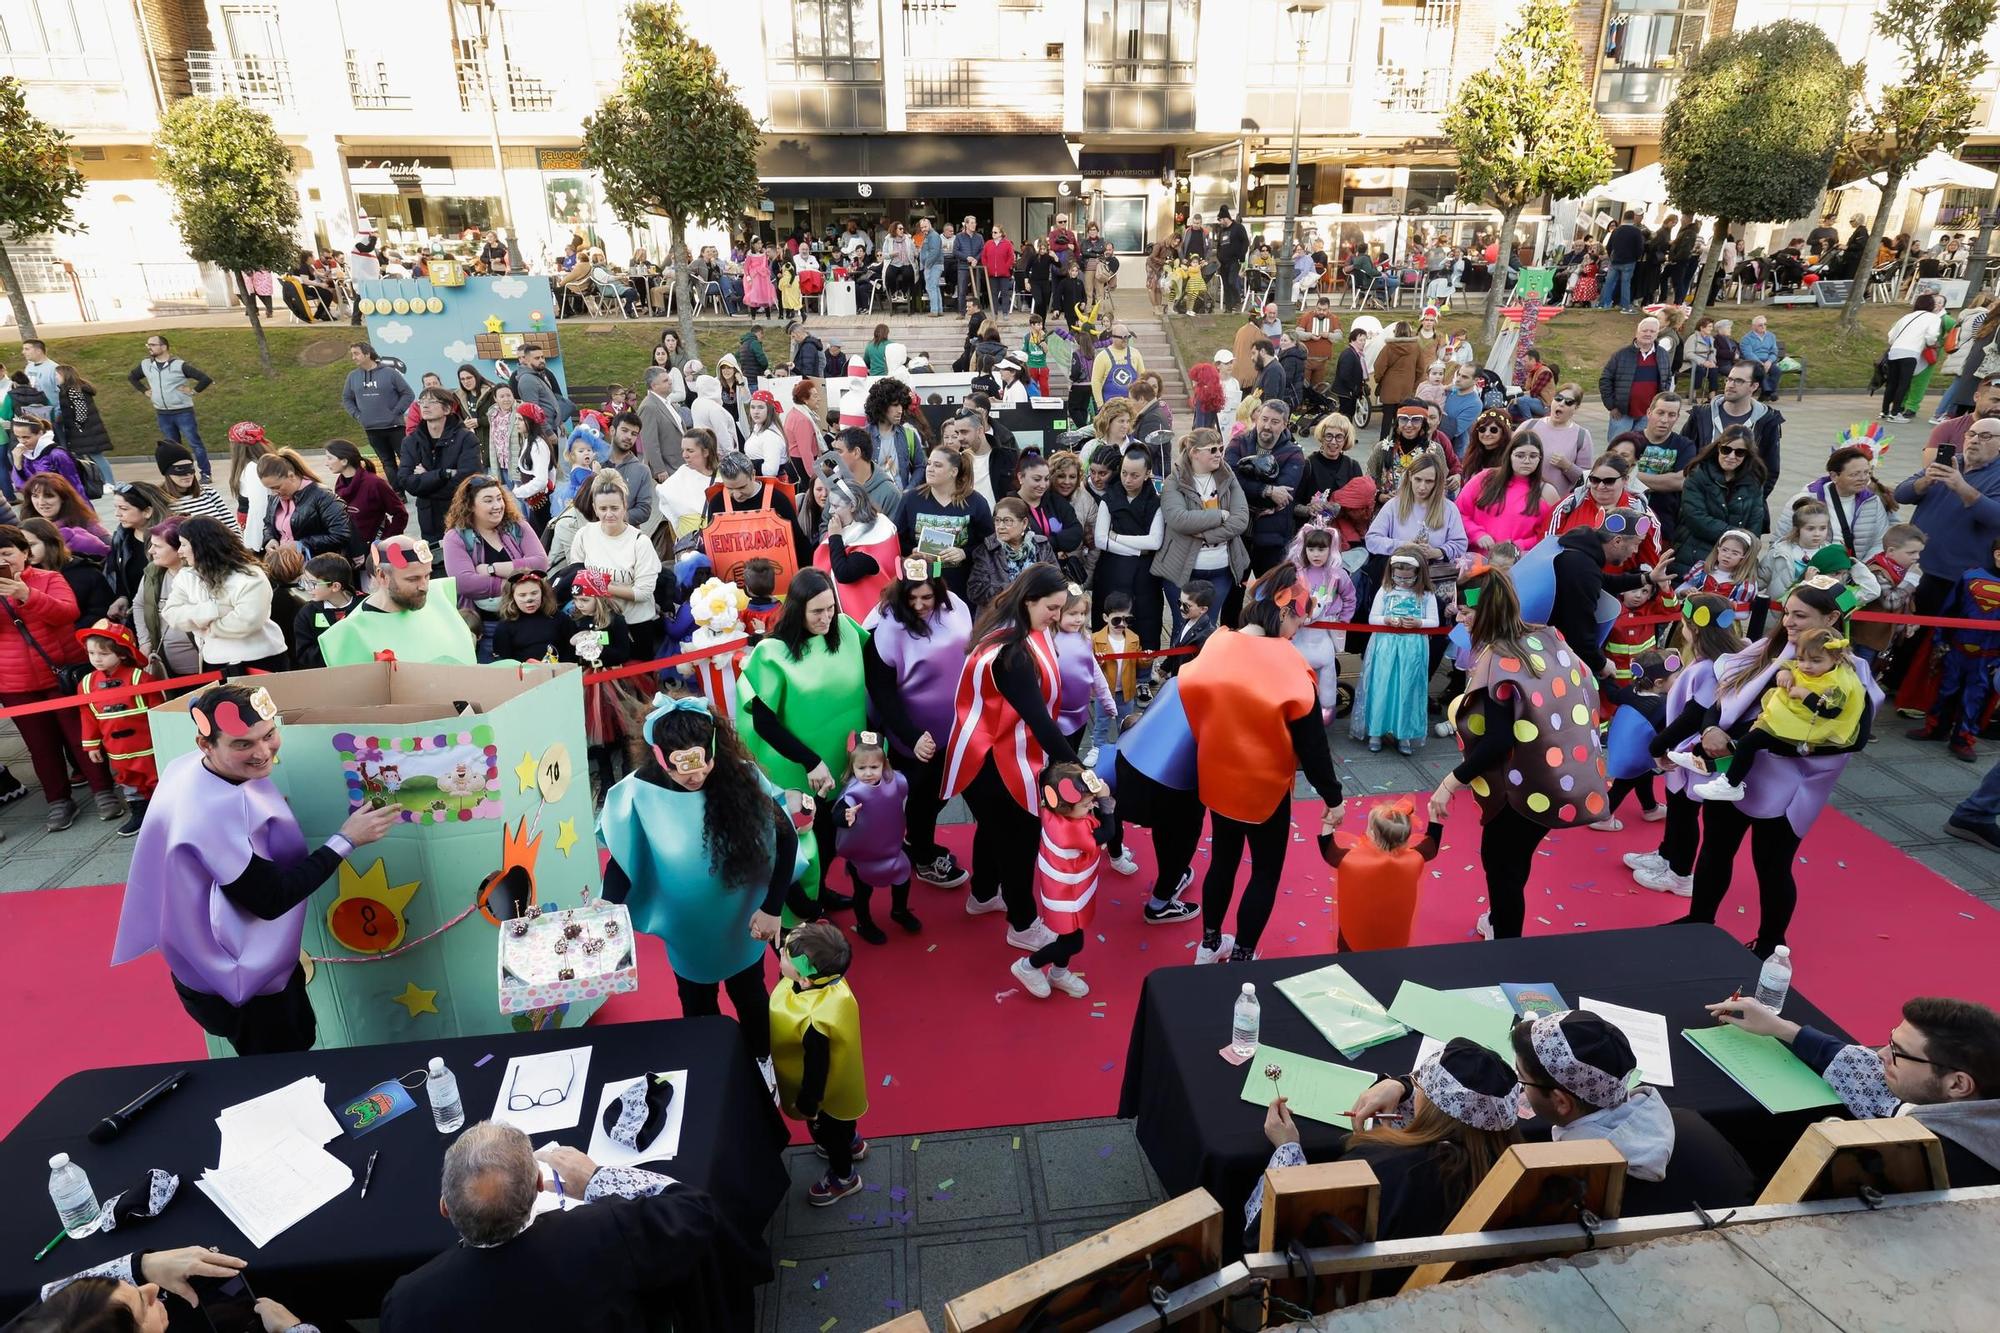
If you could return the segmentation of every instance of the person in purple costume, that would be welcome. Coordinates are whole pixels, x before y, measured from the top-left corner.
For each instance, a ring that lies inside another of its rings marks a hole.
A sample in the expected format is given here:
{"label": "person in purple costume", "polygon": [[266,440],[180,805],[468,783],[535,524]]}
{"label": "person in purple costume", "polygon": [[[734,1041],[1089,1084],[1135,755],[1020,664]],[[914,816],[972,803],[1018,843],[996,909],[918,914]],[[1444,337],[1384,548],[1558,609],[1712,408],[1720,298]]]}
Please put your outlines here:
{"label": "person in purple costume", "polygon": [[884,732],[896,765],[907,779],[909,796],[905,814],[904,842],[912,860],[915,877],[944,890],[965,884],[969,875],[935,837],[942,803],[943,749],[955,719],[955,697],[970,638],[972,615],[965,601],[952,593],[937,567],[917,557],[904,560],[900,578],[886,586],[881,606],[864,623],[871,635],[863,650],[870,722]]}
{"label": "person in purple costume", "polygon": [[887,885],[892,891],[890,919],[910,933],[919,933],[922,924],[908,906],[913,863],[905,847],[905,806],[909,788],[905,778],[890,767],[881,732],[860,731],[850,740],[850,780],[840,798],[841,816],[835,848],[846,862],[854,888],[855,933],[872,945],[886,944],[887,936],[873,921],[870,909],[873,889]]}
{"label": "person in purple costume", "polygon": [[307,900],[357,848],[379,840],[402,816],[398,807],[363,805],[322,846],[308,854],[299,824],[269,774],[281,746],[278,711],[267,690],[225,683],[205,690],[190,703],[198,748],[167,763],[135,845],[112,961],[122,965],[157,949],[169,966],[182,1006],[204,1029],[244,1055],[309,1050],[316,1038],[316,1023],[299,957]]}
{"label": "person in purple costume", "polygon": [[[1827,802],[1855,750],[1797,756],[1778,749],[1765,754],[1747,780],[1742,802],[1703,802],[1701,847],[1694,866],[1690,912],[1677,922],[1713,924],[1731,883],[1736,854],[1748,835],[1760,898],[1760,920],[1751,951],[1765,959],[1781,944],[1797,902],[1795,859],[1804,837]],[[1785,601],[1783,615],[1765,641],[1716,662],[1717,700],[1700,735],[1700,749],[1713,759],[1730,753],[1733,735],[1756,716],[1760,699],[1779,669],[1793,656],[1796,639],[1812,630],[1838,627],[1853,604],[1853,591],[1829,575],[1815,575],[1797,583]],[[1866,662],[1855,664],[1867,697],[1858,734],[1868,738],[1874,712],[1884,697]]]}

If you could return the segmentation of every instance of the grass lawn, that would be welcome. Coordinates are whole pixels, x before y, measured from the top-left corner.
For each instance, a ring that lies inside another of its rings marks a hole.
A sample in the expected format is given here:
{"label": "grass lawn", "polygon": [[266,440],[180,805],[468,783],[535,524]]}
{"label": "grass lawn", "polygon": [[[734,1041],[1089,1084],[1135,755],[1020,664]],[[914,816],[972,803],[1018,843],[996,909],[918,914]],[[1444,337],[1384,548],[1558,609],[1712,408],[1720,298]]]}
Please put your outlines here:
{"label": "grass lawn", "polygon": [[[346,348],[361,332],[344,324],[314,327],[284,326],[268,329],[275,372],[268,378],[262,373],[250,329],[186,329],[172,331],[173,350],[216,381],[195,403],[203,438],[218,465],[227,457],[227,428],[239,420],[257,420],[276,443],[313,450],[332,438],[360,439],[359,426],[341,408],[340,395],[350,364]],[[116,454],[150,456],[157,434],[149,399],[129,386],[125,377],[144,355],[144,334],[124,333],[51,340],[50,357],[74,366],[95,385]],[[638,387],[663,324],[643,322],[607,324],[565,323],[561,328],[564,372],[568,383],[599,386],[616,382]],[[745,324],[702,326],[697,336],[702,359],[712,367],[720,354],[735,350]],[[763,344],[774,365],[786,358],[783,328],[767,326]],[[3,355],[10,366],[19,366],[18,347],[8,347]]]}
{"label": "grass lawn", "polygon": [[[1862,308],[1862,332],[1843,339],[1837,328],[1839,311],[1804,307],[1776,307],[1765,311],[1787,354],[1799,356],[1806,362],[1808,388],[1863,390],[1874,362],[1881,353],[1887,329],[1904,310],[1900,306],[1869,304]],[[1594,398],[1596,374],[1610,353],[1629,339],[1635,320],[1612,311],[1565,310],[1539,328],[1536,342],[1547,358],[1562,368],[1564,378],[1583,382],[1587,395]],[[1216,349],[1230,346],[1243,317],[1230,314],[1172,318],[1167,322],[1184,368],[1211,358]],[[1459,315],[1447,315],[1441,323],[1446,330],[1461,328],[1476,335],[1484,312],[1472,307]],[[1734,320],[1737,337],[1748,331],[1749,320],[1763,307],[1722,306],[1713,313]],[[1415,315],[1406,309],[1390,313],[1414,321]],[[1352,312],[1339,311],[1344,324]]]}

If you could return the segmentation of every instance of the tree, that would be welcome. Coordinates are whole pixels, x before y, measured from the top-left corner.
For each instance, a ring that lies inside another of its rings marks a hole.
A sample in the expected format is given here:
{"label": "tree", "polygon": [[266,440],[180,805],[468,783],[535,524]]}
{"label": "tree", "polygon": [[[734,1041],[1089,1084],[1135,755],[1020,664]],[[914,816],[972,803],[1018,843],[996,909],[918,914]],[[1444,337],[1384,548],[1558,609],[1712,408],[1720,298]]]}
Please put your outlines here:
{"label": "tree", "polygon": [[[1938,8],[1926,0],[1880,0],[1873,25],[1877,36],[1894,47],[1901,61],[1901,83],[1886,83],[1865,103],[1863,132],[1870,155],[1880,164],[1881,196],[1863,253],[1871,261],[1887,228],[1893,203],[1909,170],[1934,150],[1954,151],[1969,134],[1979,99],[1972,85],[1989,63],[1983,42],[2000,6],[1995,0],[1959,0]],[[1844,332],[1856,331],[1867,283],[1863,272],[1850,292],[1839,325]]]}
{"label": "tree", "polygon": [[1487,203],[1502,213],[1499,262],[1486,312],[1482,339],[1489,346],[1496,335],[1507,262],[1514,247],[1514,229],[1524,208],[1541,197],[1573,198],[1610,179],[1614,160],[1581,73],[1582,60],[1571,22],[1574,0],[1524,0],[1516,27],[1504,38],[1488,66],[1464,81],[1444,119],[1441,132],[1459,149],[1457,197]]}
{"label": "tree", "polygon": [[1836,47],[1817,26],[1790,20],[1725,35],[1705,44],[1684,73],[1664,116],[1661,146],[1662,162],[1671,200],[1686,213],[1712,216],[1716,223],[1696,281],[1692,323],[1706,306],[1709,279],[1730,222],[1780,222],[1814,213],[1845,135],[1856,90],[1856,73],[1843,65]]}
{"label": "tree", "polygon": [[190,256],[232,274],[257,342],[262,367],[267,376],[273,369],[267,338],[245,275],[259,269],[289,270],[297,260],[300,213],[292,155],[277,133],[269,116],[232,98],[187,97],[173,104],[163,117],[156,143],[160,156],[160,173],[175,199],[175,219]]}
{"label": "tree", "polygon": [[71,163],[69,136],[38,119],[27,107],[24,87],[12,77],[0,78],[0,233],[0,276],[22,339],[37,337],[32,315],[7,247],[10,242],[52,232],[73,233],[80,229],[73,222],[73,202],[85,187],[82,173]]}
{"label": "tree", "polygon": [[[759,193],[757,161],[761,135],[756,121],[736,96],[713,51],[686,31],[678,3],[642,0],[627,11],[627,49],[619,88],[583,125],[584,165],[600,172],[608,205],[621,219],[657,214],[669,222],[670,262],[681,275],[689,257],[686,236],[690,224],[730,222],[754,209]],[[695,347],[694,306],[683,276],[678,304],[682,346]]]}

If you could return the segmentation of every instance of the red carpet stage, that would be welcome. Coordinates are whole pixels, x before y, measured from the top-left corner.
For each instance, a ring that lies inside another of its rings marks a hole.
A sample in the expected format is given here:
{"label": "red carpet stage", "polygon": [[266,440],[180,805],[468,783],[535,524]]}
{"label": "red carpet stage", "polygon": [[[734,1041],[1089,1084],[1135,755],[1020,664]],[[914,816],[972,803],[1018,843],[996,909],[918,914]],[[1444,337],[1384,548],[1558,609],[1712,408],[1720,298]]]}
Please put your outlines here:
{"label": "red carpet stage", "polygon": [[[853,982],[863,1014],[871,1104],[865,1132],[904,1134],[1112,1114],[1141,977],[1152,968],[1190,963],[1198,926],[1147,927],[1139,917],[1152,864],[1145,832],[1132,830],[1142,874],[1127,880],[1106,871],[1096,923],[1077,965],[1094,988],[1089,998],[1037,1000],[1015,989],[1001,916],[966,917],[962,894],[915,886],[912,899],[926,930],[876,949],[857,941]],[[1830,808],[1800,853],[1801,902],[1791,934],[1801,989],[1863,1041],[1885,1040],[1904,997],[1938,991],[2000,1005],[2000,914]],[[180,1009],[159,958],[109,969],[121,886],[0,894],[0,991],[11,1014],[7,1080],[0,1084],[0,1133],[11,1128],[60,1078],[83,1068],[203,1057],[199,1031]],[[1548,838],[1529,895],[1528,934],[1637,926],[1669,920],[1685,911],[1685,900],[1636,888],[1618,854],[1655,847],[1659,830],[1632,812],[1623,832],[1573,831]],[[1321,813],[1317,803],[1298,804],[1298,836],[1262,954],[1276,956],[1330,952],[1331,880],[1311,841]],[[1485,887],[1476,867],[1476,814],[1468,798],[1455,813],[1421,906],[1415,943],[1468,939]],[[679,1009],[660,943],[642,938],[641,990],[606,1004],[600,1022],[674,1016]],[[1721,923],[1746,940],[1754,928],[1755,890],[1747,843]],[[971,829],[944,829],[946,840],[964,856]],[[1227,1041],[1229,1014],[1214,1014],[1216,1046]],[[1362,829],[1362,801],[1354,801],[1346,827]],[[1754,960],[1745,952],[1744,980],[1754,978]]]}

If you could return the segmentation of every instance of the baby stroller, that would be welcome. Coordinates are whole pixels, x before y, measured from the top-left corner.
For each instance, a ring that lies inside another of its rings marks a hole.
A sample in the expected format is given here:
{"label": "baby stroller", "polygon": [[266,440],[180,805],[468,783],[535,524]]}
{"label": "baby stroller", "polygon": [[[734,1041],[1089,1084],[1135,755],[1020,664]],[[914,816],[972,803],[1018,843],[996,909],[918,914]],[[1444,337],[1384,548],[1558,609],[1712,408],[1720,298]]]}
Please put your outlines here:
{"label": "baby stroller", "polygon": [[1324,415],[1337,410],[1338,404],[1331,394],[1323,388],[1306,383],[1302,389],[1301,397],[1290,418],[1289,428],[1295,440],[1305,440],[1313,427]]}
{"label": "baby stroller", "polygon": [[1189,283],[1187,297],[1190,313],[1203,315],[1213,313],[1216,309],[1220,263],[1210,258],[1202,263]]}

